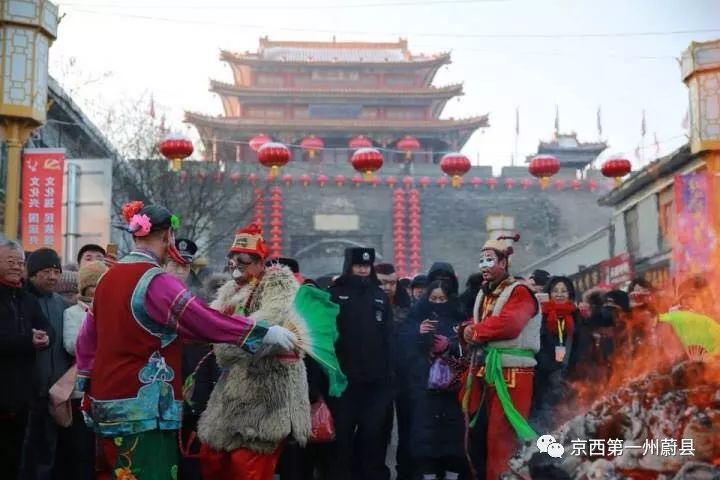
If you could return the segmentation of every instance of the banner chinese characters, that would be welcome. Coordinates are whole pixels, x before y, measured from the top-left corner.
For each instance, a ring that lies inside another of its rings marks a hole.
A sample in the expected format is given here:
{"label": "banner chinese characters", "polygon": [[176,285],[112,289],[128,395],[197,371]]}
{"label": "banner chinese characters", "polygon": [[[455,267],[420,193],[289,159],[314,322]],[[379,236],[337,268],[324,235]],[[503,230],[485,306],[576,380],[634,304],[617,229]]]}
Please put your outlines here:
{"label": "banner chinese characters", "polygon": [[676,212],[677,237],[674,242],[672,254],[672,266],[673,274],[681,278],[686,276],[706,273],[707,268],[712,268],[716,241],[715,231],[710,226],[714,217],[713,206],[713,179],[710,173],[704,172],[675,176],[674,187],[674,200]]}
{"label": "banner chinese characters", "polygon": [[51,248],[60,254],[62,253],[62,208],[65,149],[25,149],[23,153],[22,184],[21,235],[23,246],[26,251],[31,252],[43,247]]}

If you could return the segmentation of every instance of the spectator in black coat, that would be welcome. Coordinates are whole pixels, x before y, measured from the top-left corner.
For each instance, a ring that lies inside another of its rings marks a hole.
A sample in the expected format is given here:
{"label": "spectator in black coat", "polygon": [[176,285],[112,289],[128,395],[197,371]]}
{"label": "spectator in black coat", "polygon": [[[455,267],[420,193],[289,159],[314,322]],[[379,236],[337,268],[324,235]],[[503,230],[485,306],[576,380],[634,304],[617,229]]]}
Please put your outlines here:
{"label": "spectator in black coat", "polygon": [[3,387],[3,393],[0,397],[0,464],[3,470],[3,478],[14,479],[18,478],[19,468],[30,405],[35,395],[35,374],[36,352],[49,346],[49,338],[47,334],[48,324],[36,299],[22,288],[24,253],[21,246],[15,242],[3,240],[0,243],[0,383]]}
{"label": "spectator in black coat", "polygon": [[[394,360],[395,368],[395,412],[397,417],[398,439],[396,462],[397,480],[411,480],[412,468],[412,459],[410,453],[409,442],[410,428],[412,420],[413,392],[408,378],[412,369],[412,363],[408,354],[411,350],[402,345],[400,337],[402,331],[407,329],[416,330],[408,317],[410,312],[410,298],[405,289],[400,286],[394,265],[387,263],[375,265],[376,272],[382,288],[391,301],[395,328],[395,356]],[[387,433],[388,439],[392,432],[393,420],[392,415],[387,424]]]}
{"label": "spectator in black coat", "polygon": [[[31,253],[27,259],[27,275],[29,280],[26,286],[27,292],[36,298],[44,315],[48,322],[49,347],[37,355],[36,372],[36,396],[29,416],[23,465],[24,475],[34,478],[48,478],[52,474],[56,478],[65,479],[70,467],[63,462],[69,457],[56,454],[58,443],[65,447],[71,443],[64,438],[70,433],[70,429],[60,428],[49,413],[49,391],[52,386],[72,365],[72,357],[65,351],[62,339],[64,312],[67,306],[63,298],[56,292],[62,271],[61,261],[56,251],[48,248],[41,248]],[[56,466],[56,458],[60,460]]]}
{"label": "spectator in black coat", "polygon": [[411,311],[412,322],[416,327],[414,334],[414,365],[419,381],[415,386],[417,390],[411,433],[412,444],[411,449],[416,459],[416,464],[423,479],[443,478],[447,480],[455,480],[466,473],[466,464],[464,460],[464,420],[460,405],[457,399],[457,383],[443,387],[429,384],[431,368],[434,362],[446,363],[458,359],[461,355],[457,332],[457,328],[466,319],[457,298],[451,295],[453,285],[445,279],[432,282],[428,287],[425,297]]}
{"label": "spectator in black coat", "polygon": [[541,349],[536,356],[537,363],[535,374],[530,422],[537,432],[548,432],[554,430],[560,420],[558,409],[566,403],[567,389],[564,379],[569,363],[576,327],[583,321],[575,304],[575,291],[572,281],[566,277],[558,276],[550,279],[545,288],[545,292],[548,296],[546,301],[542,303]]}
{"label": "spectator in black coat", "polygon": [[[335,421],[336,439],[330,474],[332,480],[351,480],[352,465],[359,465],[358,480],[389,480],[390,472],[385,463],[387,446],[386,433],[386,422],[392,412],[393,388],[393,321],[390,301],[381,288],[374,269],[375,250],[366,248],[351,248],[346,250],[343,273],[329,289],[333,301],[340,306],[337,322],[339,334],[336,349],[341,368],[348,378],[348,387],[341,397],[327,399]],[[362,449],[354,449],[355,445],[360,445]]]}
{"label": "spectator in black coat", "polygon": [[416,302],[424,297],[426,287],[428,283],[427,276],[428,275],[420,274],[415,276],[412,280],[410,284],[411,298],[411,304],[415,304]]}

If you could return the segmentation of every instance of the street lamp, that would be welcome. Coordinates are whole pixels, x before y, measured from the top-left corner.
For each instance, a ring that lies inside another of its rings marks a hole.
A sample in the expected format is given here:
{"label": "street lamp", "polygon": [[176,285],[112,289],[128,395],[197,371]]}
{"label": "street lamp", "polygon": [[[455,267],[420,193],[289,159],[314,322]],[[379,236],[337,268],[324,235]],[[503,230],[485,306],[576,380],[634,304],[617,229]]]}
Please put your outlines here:
{"label": "street lamp", "polygon": [[46,0],[3,0],[0,4],[0,135],[7,145],[7,170],[5,199],[4,232],[6,239],[17,239],[18,228],[20,191],[21,150],[33,130],[45,123],[47,110],[48,60],[49,47],[57,35],[58,15],[58,7]]}
{"label": "street lamp", "polygon": [[694,154],[703,151],[720,151],[720,40],[705,42],[692,42],[688,48],[683,52],[681,63],[682,79],[688,88],[689,94],[691,135],[690,140],[691,150]]}

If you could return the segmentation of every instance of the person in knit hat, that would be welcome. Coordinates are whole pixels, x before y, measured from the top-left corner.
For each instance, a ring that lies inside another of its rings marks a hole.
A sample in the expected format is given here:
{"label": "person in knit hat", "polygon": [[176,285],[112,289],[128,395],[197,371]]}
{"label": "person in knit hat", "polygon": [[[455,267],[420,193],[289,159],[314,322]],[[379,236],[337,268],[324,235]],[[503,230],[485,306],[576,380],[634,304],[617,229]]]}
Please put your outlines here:
{"label": "person in knit hat", "polygon": [[26,286],[27,292],[36,298],[49,325],[47,332],[50,342],[49,347],[37,354],[36,371],[36,397],[29,418],[25,459],[21,478],[36,478],[44,473],[54,469],[59,431],[58,427],[51,417],[48,409],[50,388],[61,378],[72,365],[71,359],[62,347],[63,313],[67,306],[64,299],[57,293],[58,286],[62,272],[62,265],[58,253],[49,248],[40,248],[31,253],[27,259],[26,267],[28,279]]}
{"label": "person in knit hat", "polygon": [[[78,300],[76,304],[65,310],[63,322],[63,347],[70,356],[75,357],[75,348],[79,331],[87,312],[91,307],[96,287],[101,277],[108,270],[105,261],[84,262],[77,274],[77,290]],[[72,471],[71,478],[93,478],[95,453],[93,432],[84,422],[81,406],[82,393],[75,390],[71,397],[71,401],[73,413],[73,424],[68,433],[71,438],[71,448],[64,449],[64,462]]]}
{"label": "person in knit hat", "polygon": [[68,307],[75,305],[78,300],[78,272],[70,269],[64,268],[60,276],[57,287],[57,292],[64,300]]}

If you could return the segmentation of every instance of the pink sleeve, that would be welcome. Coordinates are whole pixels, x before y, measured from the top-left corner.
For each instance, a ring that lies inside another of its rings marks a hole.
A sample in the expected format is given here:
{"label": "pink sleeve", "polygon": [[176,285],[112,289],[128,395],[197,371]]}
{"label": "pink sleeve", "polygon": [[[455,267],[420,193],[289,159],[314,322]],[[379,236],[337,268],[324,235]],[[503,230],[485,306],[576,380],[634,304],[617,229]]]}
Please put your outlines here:
{"label": "pink sleeve", "polygon": [[168,274],[159,274],[150,281],[146,295],[146,304],[147,312],[152,320],[161,325],[172,328],[183,338],[191,340],[218,343],[228,343],[241,345],[254,352],[267,331],[267,328],[248,318],[237,316],[228,316],[210,308],[195,296],[176,278]]}
{"label": "pink sleeve", "polygon": [[90,310],[88,310],[79,331],[76,344],[76,355],[77,377],[76,383],[78,391],[85,391],[87,387],[87,382],[90,376],[94,363],[97,348],[96,325],[94,316]]}

